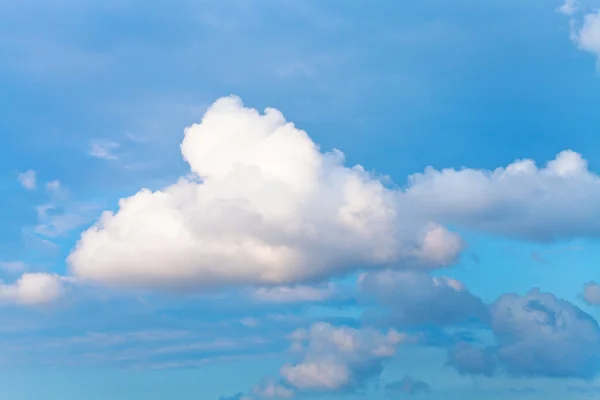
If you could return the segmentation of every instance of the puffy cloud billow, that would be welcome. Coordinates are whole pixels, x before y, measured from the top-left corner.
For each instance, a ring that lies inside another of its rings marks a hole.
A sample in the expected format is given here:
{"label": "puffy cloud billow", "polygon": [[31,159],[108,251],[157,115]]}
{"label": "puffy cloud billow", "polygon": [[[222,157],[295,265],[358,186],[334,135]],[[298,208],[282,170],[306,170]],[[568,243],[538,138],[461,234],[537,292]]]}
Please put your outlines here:
{"label": "puffy cloud billow", "polygon": [[21,305],[26,306],[37,306],[49,304],[56,301],[62,295],[63,289],[63,278],[57,275],[42,273],[24,273],[15,283],[8,283],[0,282],[0,303]]}
{"label": "puffy cloud billow", "polygon": [[159,191],[142,190],[130,197],[121,199],[117,212],[105,212],[96,224],[84,232],[68,259],[71,273],[84,281],[110,285],[148,288],[204,290],[238,285],[291,287],[342,275],[358,269],[389,268],[424,271],[450,265],[457,261],[464,247],[460,237],[443,226],[447,225],[494,234],[540,241],[600,236],[600,178],[588,170],[587,163],[579,154],[569,150],[562,152],[540,169],[533,160],[519,160],[493,171],[468,169],[427,169],[422,173],[411,175],[405,189],[391,188],[360,166],[346,167],[341,151],[322,152],[306,133],[285,120],[281,112],[268,107],[264,113],[244,106],[239,98],[231,96],[217,100],[207,111],[199,123],[186,128],[181,150],[192,171],[190,175]]}
{"label": "puffy cloud billow", "polygon": [[194,175],[155,193],[145,189],[130,197],[120,200],[118,212],[105,212],[96,225],[85,231],[68,260],[72,273],[83,280],[119,286],[204,289],[232,285],[280,285],[301,283],[342,274],[350,270],[394,265],[427,269],[448,265],[455,261],[464,245],[457,235],[425,219],[413,219],[413,211],[399,208],[401,193],[390,189],[360,166],[345,167],[343,153],[336,151],[323,153],[307,134],[287,121],[279,111],[269,108],[263,114],[244,106],[238,97],[227,97],[218,100],[208,109],[201,122],[186,128],[181,150]]}
{"label": "puffy cloud billow", "polygon": [[281,369],[281,374],[287,383],[301,391],[310,391],[323,392],[356,389],[363,386],[368,379],[379,375],[382,371],[384,362],[394,356],[398,344],[408,341],[409,337],[394,330],[383,333],[373,329],[358,329],[347,327],[336,327],[326,323],[316,323],[308,329],[296,331],[292,336],[293,348],[301,354],[301,360],[297,363],[284,365]]}
{"label": "puffy cloud billow", "polygon": [[492,317],[492,329],[498,343],[497,355],[505,370],[512,375],[583,378],[593,378],[600,369],[600,328],[594,318],[566,300],[556,298],[553,294],[533,290],[523,296],[509,294],[501,296],[491,307]]}
{"label": "puffy cloud billow", "polygon": [[600,237],[600,177],[588,170],[587,161],[578,153],[567,150],[559,154],[542,168],[537,167],[533,160],[526,159],[513,162],[506,167],[493,170],[459,169],[439,169],[427,168],[423,173],[411,175],[409,185],[403,197],[404,207],[409,208],[438,222],[487,233],[542,242],[581,237]]}

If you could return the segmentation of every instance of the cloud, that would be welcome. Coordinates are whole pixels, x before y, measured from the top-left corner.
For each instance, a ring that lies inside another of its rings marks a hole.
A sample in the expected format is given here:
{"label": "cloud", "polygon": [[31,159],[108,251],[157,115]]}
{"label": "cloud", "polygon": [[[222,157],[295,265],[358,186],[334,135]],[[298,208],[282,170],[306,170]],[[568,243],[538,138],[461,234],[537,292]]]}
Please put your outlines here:
{"label": "cloud", "polygon": [[30,190],[35,190],[36,188],[36,172],[32,170],[28,170],[24,172],[19,174],[18,179],[20,183],[25,189]]}
{"label": "cloud", "polygon": [[559,8],[559,12],[570,17],[570,37],[573,43],[582,51],[588,52],[596,57],[597,61],[597,66],[600,67],[600,10],[590,12],[584,15],[582,19],[573,15],[580,9],[577,0],[566,0],[564,4]]}
{"label": "cloud", "polygon": [[578,4],[577,0],[565,0],[565,2],[556,10],[566,16],[572,16],[578,9]]}
{"label": "cloud", "polygon": [[257,399],[278,399],[280,400],[293,398],[295,395],[295,391],[283,384],[274,380],[265,380],[258,384],[253,390],[253,396]]}
{"label": "cloud", "polygon": [[385,388],[386,392],[393,394],[418,395],[417,394],[427,393],[431,391],[431,386],[428,384],[426,382],[414,379],[406,375],[403,379],[386,384]]}
{"label": "cloud", "polygon": [[92,157],[107,160],[115,160],[119,158],[113,151],[120,147],[119,143],[112,141],[102,140],[93,141],[90,145],[90,148],[87,154]]}
{"label": "cloud", "polygon": [[61,295],[63,291],[62,278],[57,275],[53,275],[45,273],[24,273],[15,283],[11,284],[0,282],[0,302],[7,304],[13,304],[31,306],[43,305],[51,303],[57,300]]}
{"label": "cloud", "polygon": [[390,189],[359,166],[345,167],[342,152],[322,153],[306,133],[287,122],[279,111],[269,108],[263,114],[244,106],[238,97],[227,97],[218,100],[208,110],[200,123],[186,128],[181,150],[194,175],[155,193],[145,189],[132,196],[121,200],[117,213],[105,212],[96,225],[85,232],[68,258],[71,272],[84,280],[116,286],[134,286],[167,289],[187,287],[199,290],[232,285],[292,285],[344,274],[351,270],[393,265],[429,269],[454,263],[463,247],[460,237],[438,225],[413,218],[411,210],[398,208],[398,192]]}
{"label": "cloud", "polygon": [[595,282],[588,282],[584,287],[583,294],[583,298],[585,302],[591,305],[600,305],[600,286]]}
{"label": "cloud", "polygon": [[46,190],[53,196],[62,198],[68,195],[68,193],[64,188],[59,180],[52,180],[54,181],[47,182],[46,185]]}
{"label": "cloud", "polygon": [[411,175],[403,200],[405,207],[427,216],[427,218],[441,223],[487,233],[544,242],[577,237],[600,237],[600,209],[596,206],[600,200],[600,177],[588,170],[587,162],[576,152],[567,150],[560,153],[543,168],[538,168],[533,160],[518,160],[503,168],[498,168],[492,171],[469,169],[447,169],[437,170],[429,167],[422,173]]}
{"label": "cloud", "polygon": [[288,287],[289,286],[284,286],[269,288],[262,288],[256,289],[253,293],[254,298],[262,302],[279,303],[317,302],[327,300],[333,297],[337,292],[336,286],[330,283],[325,286],[319,287],[300,285]]}
{"label": "cloud", "polygon": [[254,400],[252,397],[245,395],[242,393],[238,393],[231,396],[222,396],[221,395],[220,400]]}
{"label": "cloud", "polygon": [[0,269],[6,272],[13,273],[18,272],[22,272],[28,269],[28,267],[27,263],[20,261],[0,261]]}
{"label": "cloud", "polygon": [[302,360],[295,364],[286,364],[281,368],[280,373],[287,383],[299,390],[323,392],[355,389],[363,386],[368,379],[379,375],[383,368],[383,363],[395,354],[396,348],[399,344],[408,340],[407,336],[391,330],[384,334],[372,329],[357,329],[346,327],[335,327],[327,323],[315,323],[309,329],[296,331],[292,336],[293,348],[302,354]]}
{"label": "cloud", "polygon": [[591,53],[597,57],[600,56],[600,11],[590,13],[584,16],[582,23],[577,26],[578,24],[572,21],[572,27],[571,38],[579,49]]}
{"label": "cloud", "polygon": [[76,202],[67,201],[63,203],[48,203],[36,207],[39,223],[34,229],[34,233],[46,237],[54,238],[60,236],[77,228],[85,225],[92,221],[99,211],[98,205],[94,203]]}
{"label": "cloud", "polygon": [[362,293],[368,297],[373,298],[390,312],[392,321],[400,326],[429,325],[458,325],[472,320],[487,321],[488,317],[487,307],[481,299],[471,294],[461,282],[447,277],[432,277],[426,273],[410,271],[402,272],[387,270],[385,271],[365,274],[360,281]]}
{"label": "cloud", "polygon": [[600,329],[595,319],[568,301],[556,298],[553,294],[543,293],[538,290],[532,290],[525,295],[507,294],[500,297],[491,307],[492,319],[492,329],[498,345],[497,355],[505,370],[512,375],[583,378],[592,378],[600,368]]}
{"label": "cloud", "polygon": [[192,174],[157,192],[143,189],[129,198],[120,199],[117,212],[105,212],[95,226],[84,232],[68,259],[70,271],[83,280],[111,286],[151,288],[165,290],[186,289],[200,291],[238,285],[273,286],[295,286],[346,274],[357,269],[378,269],[388,267],[427,270],[455,264],[465,245],[458,235],[447,230],[443,225],[541,242],[582,237],[600,237],[600,215],[596,206],[600,198],[600,178],[588,170],[587,162],[579,154],[569,150],[561,152],[543,168],[538,168],[532,160],[518,160],[505,167],[489,171],[464,168],[436,170],[430,167],[422,173],[411,175],[405,190],[389,188],[361,166],[345,167],[341,151],[322,152],[306,133],[285,120],[279,111],[269,108],[263,114],[244,106],[238,97],[219,98],[206,112],[201,122],[186,128],[181,150]]}
{"label": "cloud", "polygon": [[88,224],[96,218],[100,211],[98,204],[91,202],[81,202],[75,201],[67,188],[58,180],[54,180],[46,183],[46,190],[49,196],[48,202],[37,206],[36,210],[38,217],[38,223],[33,229],[33,233],[40,236],[48,238],[52,238],[61,236],[75,229]]}
{"label": "cloud", "polygon": [[496,361],[492,352],[488,349],[482,349],[474,346],[466,342],[460,342],[448,350],[448,360],[447,365],[451,366],[455,369],[462,375],[476,375],[493,376],[496,370]]}

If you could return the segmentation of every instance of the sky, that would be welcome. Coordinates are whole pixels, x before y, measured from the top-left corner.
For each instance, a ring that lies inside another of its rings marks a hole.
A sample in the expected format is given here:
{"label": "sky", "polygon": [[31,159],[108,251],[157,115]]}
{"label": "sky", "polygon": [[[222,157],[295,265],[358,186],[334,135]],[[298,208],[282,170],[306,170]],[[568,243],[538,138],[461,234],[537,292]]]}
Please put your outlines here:
{"label": "sky", "polygon": [[424,400],[581,399],[600,398],[600,278],[598,271],[600,227],[600,1],[428,0],[409,2],[390,0],[306,0],[38,1],[0,2],[0,289],[0,384],[3,398],[14,400],[113,400],[420,399]]}

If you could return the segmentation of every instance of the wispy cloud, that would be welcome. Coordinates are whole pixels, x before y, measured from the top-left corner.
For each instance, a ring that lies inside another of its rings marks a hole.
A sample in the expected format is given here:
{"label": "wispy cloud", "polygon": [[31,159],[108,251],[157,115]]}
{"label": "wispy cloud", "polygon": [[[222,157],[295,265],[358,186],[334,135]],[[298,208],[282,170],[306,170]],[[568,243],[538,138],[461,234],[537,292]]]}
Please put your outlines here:
{"label": "wispy cloud", "polygon": [[119,143],[113,141],[103,140],[94,141],[90,144],[90,148],[87,154],[92,157],[107,160],[116,160],[120,157],[113,152],[120,147]]}
{"label": "wispy cloud", "polygon": [[35,228],[34,232],[40,235],[48,237],[56,237],[71,231],[76,228],[81,227],[95,218],[100,211],[100,207],[96,203],[74,202],[70,202],[64,205],[52,204],[39,205],[36,209],[38,215],[39,223]]}
{"label": "wispy cloud", "polygon": [[6,272],[11,273],[22,272],[27,270],[28,268],[28,264],[24,262],[20,261],[0,261],[0,269]]}
{"label": "wispy cloud", "polygon": [[565,2],[556,10],[559,12],[565,15],[570,16],[574,14],[577,10],[578,9],[578,5],[577,0],[565,0]]}

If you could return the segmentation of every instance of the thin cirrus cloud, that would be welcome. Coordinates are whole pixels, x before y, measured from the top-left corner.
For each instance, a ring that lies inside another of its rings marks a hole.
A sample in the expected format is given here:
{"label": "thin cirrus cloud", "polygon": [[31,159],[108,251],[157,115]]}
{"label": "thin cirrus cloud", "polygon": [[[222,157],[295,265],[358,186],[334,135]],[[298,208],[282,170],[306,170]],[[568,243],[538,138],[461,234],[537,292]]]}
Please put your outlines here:
{"label": "thin cirrus cloud", "polygon": [[116,160],[120,157],[114,152],[120,147],[120,144],[116,142],[107,140],[98,140],[91,142],[90,147],[88,151],[88,155],[92,157],[107,160]]}

